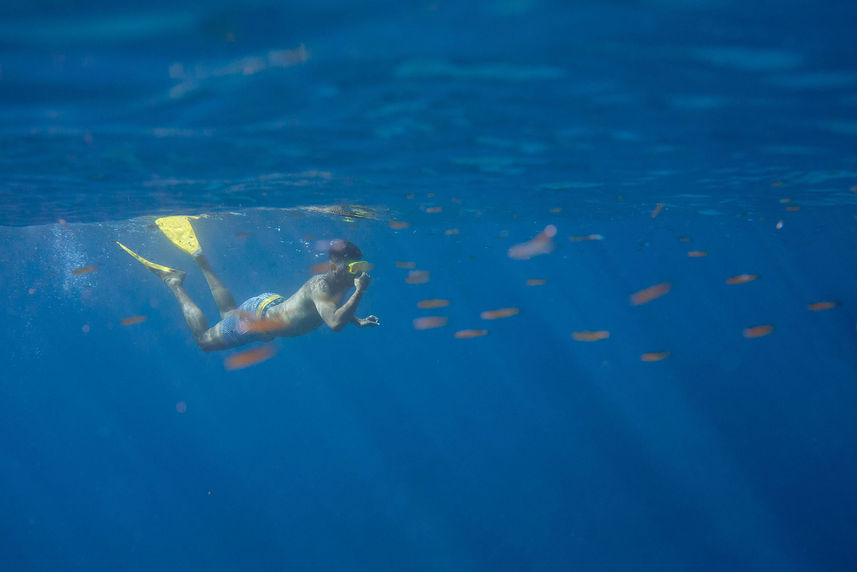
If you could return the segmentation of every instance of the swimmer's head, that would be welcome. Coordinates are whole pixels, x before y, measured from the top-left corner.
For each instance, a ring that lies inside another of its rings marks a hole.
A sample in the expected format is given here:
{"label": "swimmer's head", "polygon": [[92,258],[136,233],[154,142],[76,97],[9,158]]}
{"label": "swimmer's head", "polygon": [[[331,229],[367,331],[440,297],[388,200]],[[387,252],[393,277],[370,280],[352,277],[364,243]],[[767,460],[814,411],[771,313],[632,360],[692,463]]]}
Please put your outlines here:
{"label": "swimmer's head", "polygon": [[329,250],[329,255],[330,261],[336,264],[352,262],[361,260],[363,255],[361,251],[356,245],[351,242],[338,239],[332,241]]}
{"label": "swimmer's head", "polygon": [[330,265],[330,276],[337,282],[349,283],[349,282],[368,268],[368,263],[362,260],[362,253],[356,245],[350,242],[341,240],[332,241],[329,249]]}

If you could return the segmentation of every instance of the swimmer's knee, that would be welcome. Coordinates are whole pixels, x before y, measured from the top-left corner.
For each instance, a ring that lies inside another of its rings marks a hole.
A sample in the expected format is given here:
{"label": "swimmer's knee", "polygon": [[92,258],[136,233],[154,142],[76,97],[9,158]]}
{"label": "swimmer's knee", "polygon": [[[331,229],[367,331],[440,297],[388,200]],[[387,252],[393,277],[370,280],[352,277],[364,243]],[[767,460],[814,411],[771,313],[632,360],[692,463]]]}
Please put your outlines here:
{"label": "swimmer's knee", "polygon": [[195,339],[200,349],[205,352],[217,351],[226,348],[219,336],[213,333],[214,328],[211,328]]}

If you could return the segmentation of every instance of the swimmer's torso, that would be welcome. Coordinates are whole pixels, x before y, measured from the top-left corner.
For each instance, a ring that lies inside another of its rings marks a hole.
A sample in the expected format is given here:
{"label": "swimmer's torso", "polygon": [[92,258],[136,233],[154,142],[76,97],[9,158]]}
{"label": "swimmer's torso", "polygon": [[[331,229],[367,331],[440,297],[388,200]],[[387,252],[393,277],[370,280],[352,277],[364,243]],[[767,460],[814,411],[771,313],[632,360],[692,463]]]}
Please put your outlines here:
{"label": "swimmer's torso", "polygon": [[274,336],[291,337],[302,335],[314,330],[323,324],[323,320],[318,311],[314,300],[318,297],[323,297],[339,305],[347,291],[347,287],[338,292],[332,291],[326,280],[324,275],[316,275],[309,280],[293,295],[284,302],[272,308],[266,314],[266,319],[283,321],[283,328],[271,332]]}

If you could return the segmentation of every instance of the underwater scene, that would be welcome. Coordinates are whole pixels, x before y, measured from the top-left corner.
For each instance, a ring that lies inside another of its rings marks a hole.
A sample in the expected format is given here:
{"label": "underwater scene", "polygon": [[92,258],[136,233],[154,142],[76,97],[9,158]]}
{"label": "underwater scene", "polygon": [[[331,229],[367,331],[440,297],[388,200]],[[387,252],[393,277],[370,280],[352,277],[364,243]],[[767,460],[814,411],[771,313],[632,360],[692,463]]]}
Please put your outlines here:
{"label": "underwater scene", "polygon": [[277,1],[40,1],[0,5],[0,285],[4,299],[0,339],[0,570],[34,570],[737,570],[808,571],[857,569],[857,63],[854,1],[695,0]]}

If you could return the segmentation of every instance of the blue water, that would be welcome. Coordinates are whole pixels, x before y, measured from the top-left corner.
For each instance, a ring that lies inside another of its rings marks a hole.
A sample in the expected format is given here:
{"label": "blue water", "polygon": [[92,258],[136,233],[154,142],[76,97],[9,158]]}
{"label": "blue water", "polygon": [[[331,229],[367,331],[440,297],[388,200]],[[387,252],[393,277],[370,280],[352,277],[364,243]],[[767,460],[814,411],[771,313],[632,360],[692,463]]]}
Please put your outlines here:
{"label": "blue water", "polygon": [[[106,3],[6,3],[0,10],[0,285],[6,298],[0,340],[0,566],[4,570],[857,570],[857,420],[857,253],[857,62],[854,2],[696,0],[416,2]],[[273,358],[233,371],[226,360],[247,348],[207,354],[197,348],[168,289],[114,244],[117,239],[149,259],[187,271],[186,288],[214,324],[217,311],[199,269],[152,224],[158,215],[205,214],[192,222],[212,265],[239,301],[269,290],[288,295],[305,282],[330,238],[353,240],[373,264],[373,280],[356,314],[380,316],[380,328],[317,332],[272,342]],[[508,255],[553,224],[553,251],[521,260]],[[670,292],[645,304],[632,305],[632,294],[666,281]],[[431,273],[427,284],[411,284],[398,261]],[[517,315],[485,321],[482,311],[516,307]],[[446,317],[443,327],[418,329],[415,318]],[[576,341],[585,330],[610,332],[606,340]],[[418,301],[448,299],[448,307],[419,309]],[[768,336],[745,337],[753,326],[772,326]],[[488,335],[457,339],[455,332],[473,329]],[[744,273],[758,278],[735,285],[725,281]]]}

